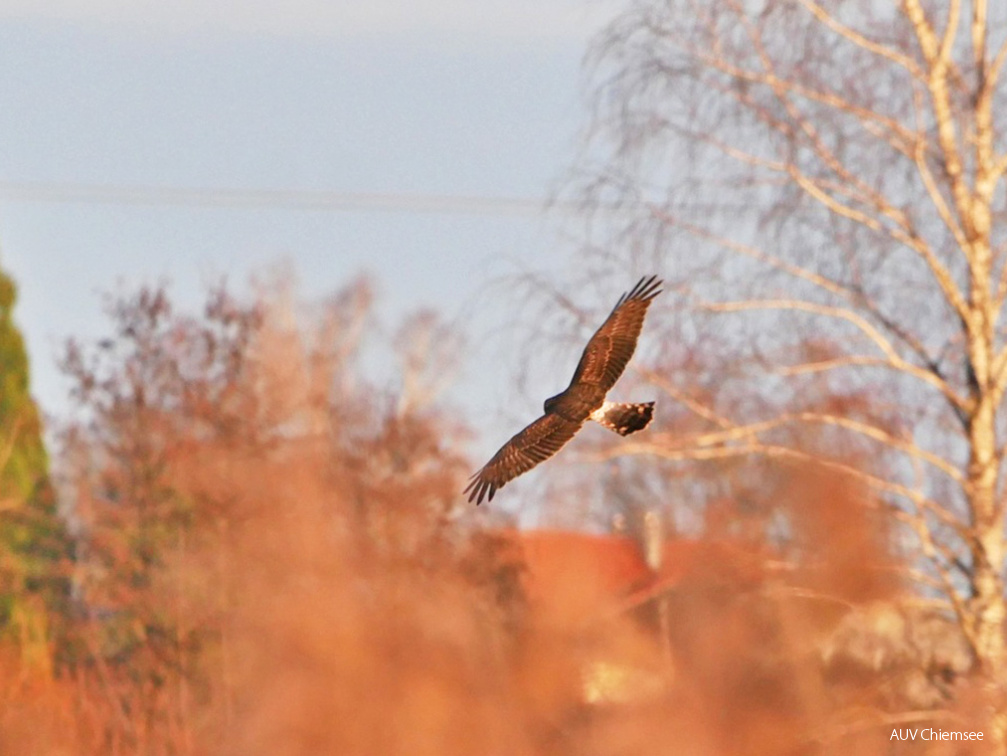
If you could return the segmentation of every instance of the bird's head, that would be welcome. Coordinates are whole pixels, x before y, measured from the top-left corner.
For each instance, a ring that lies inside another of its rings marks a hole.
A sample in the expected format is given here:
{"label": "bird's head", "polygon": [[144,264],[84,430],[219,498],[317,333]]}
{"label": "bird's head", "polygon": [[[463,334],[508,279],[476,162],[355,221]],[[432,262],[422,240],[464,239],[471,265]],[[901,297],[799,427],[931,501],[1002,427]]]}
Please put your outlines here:
{"label": "bird's head", "polygon": [[563,395],[564,394],[560,394],[549,398],[544,402],[544,412],[547,414],[553,411],[556,406]]}

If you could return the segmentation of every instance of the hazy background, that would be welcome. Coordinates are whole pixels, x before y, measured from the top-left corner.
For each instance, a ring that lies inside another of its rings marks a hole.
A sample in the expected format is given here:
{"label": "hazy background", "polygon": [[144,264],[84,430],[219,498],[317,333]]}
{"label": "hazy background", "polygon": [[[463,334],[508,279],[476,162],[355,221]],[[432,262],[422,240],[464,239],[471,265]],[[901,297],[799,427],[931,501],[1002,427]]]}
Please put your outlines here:
{"label": "hazy background", "polygon": [[[452,398],[485,429],[473,449],[486,454],[511,432],[528,408],[502,408],[514,394],[505,362],[514,343],[500,338],[500,328],[514,321],[514,303],[500,277],[527,272],[547,275],[568,269],[574,244],[561,236],[555,214],[544,214],[542,205],[573,159],[586,115],[580,92],[580,65],[586,42],[616,7],[612,3],[551,0],[500,5],[444,0],[425,2],[176,2],[6,2],[0,4],[0,147],[0,261],[21,286],[17,317],[29,345],[34,392],[46,413],[63,412],[67,387],[54,360],[67,335],[102,335],[101,292],[167,279],[176,302],[196,306],[206,285],[223,275],[243,285],[249,273],[289,261],[307,298],[329,293],[363,271],[377,284],[377,312],[389,329],[418,308],[431,307],[466,328],[470,340]],[[394,381],[387,355],[369,354],[371,371]],[[565,366],[542,396],[566,384]]]}

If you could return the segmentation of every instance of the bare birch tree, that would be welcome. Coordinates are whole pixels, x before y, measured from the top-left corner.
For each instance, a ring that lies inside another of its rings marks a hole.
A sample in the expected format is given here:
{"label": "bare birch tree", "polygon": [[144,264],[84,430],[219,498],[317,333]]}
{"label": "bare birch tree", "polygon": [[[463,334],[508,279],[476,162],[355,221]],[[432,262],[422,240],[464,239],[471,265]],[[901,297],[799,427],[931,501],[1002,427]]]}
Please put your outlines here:
{"label": "bare birch tree", "polygon": [[[599,37],[590,62],[597,97],[581,189],[608,251],[623,245],[659,264],[697,323],[703,314],[722,322],[706,341],[710,390],[702,394],[687,388],[670,339],[650,378],[676,400],[682,419],[645,439],[611,448],[611,455],[644,454],[671,460],[720,460],[750,457],[825,465],[873,488],[901,528],[903,548],[918,555],[911,573],[925,595],[954,611],[981,670],[998,686],[1007,671],[1004,638],[1005,390],[1007,386],[1007,221],[1005,197],[1007,90],[1000,84],[1007,52],[1007,17],[984,0],[904,0],[900,2],[784,0],[636,0]],[[869,461],[852,464],[843,444],[855,445]],[[760,401],[744,401],[738,385]]]}

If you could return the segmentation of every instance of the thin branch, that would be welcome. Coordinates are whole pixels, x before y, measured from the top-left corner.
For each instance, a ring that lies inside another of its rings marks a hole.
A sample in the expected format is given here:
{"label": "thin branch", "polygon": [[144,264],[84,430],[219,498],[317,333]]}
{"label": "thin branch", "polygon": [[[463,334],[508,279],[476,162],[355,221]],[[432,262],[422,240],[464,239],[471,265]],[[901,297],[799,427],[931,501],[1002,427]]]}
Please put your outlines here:
{"label": "thin branch", "polygon": [[636,368],[636,371],[648,381],[659,388],[673,399],[681,404],[698,416],[722,428],[730,428],[735,424],[725,417],[717,413],[707,405],[689,396],[655,371],[644,368]]}
{"label": "thin branch", "polygon": [[916,78],[925,79],[924,73],[913,59],[897,51],[874,42],[847,26],[838,21],[817,3],[810,0],[800,0],[801,4],[826,26],[840,36],[852,42],[859,47],[873,54],[884,58],[903,68]]}
{"label": "thin branch", "polygon": [[764,433],[786,426],[801,423],[828,425],[839,427],[875,441],[931,465],[964,487],[966,480],[960,469],[940,457],[873,425],[842,416],[817,412],[795,412],[783,414],[770,420],[735,426],[725,430],[693,434],[680,437],[679,442],[682,446],[696,446],[700,447],[720,445],[733,441],[746,440]]}
{"label": "thin branch", "polygon": [[865,295],[861,294],[860,299],[854,304],[864,309],[901,342],[909,348],[933,374],[942,380],[946,380],[938,359],[933,357],[919,340],[912,334],[907,331],[881,311],[878,306]]}
{"label": "thin branch", "polygon": [[[827,106],[839,112],[854,116],[868,133],[881,139],[900,154],[910,157],[911,151],[909,146],[915,142],[915,133],[904,127],[901,123],[878,112],[858,105],[846,99],[837,92],[817,89],[793,80],[773,77],[772,82],[787,91],[814,102]],[[770,79],[766,74],[746,69],[731,63],[722,56],[710,55],[706,49],[693,46],[686,46],[689,54],[699,61],[739,82],[770,86]],[[885,134],[879,132],[879,126],[889,133]]]}
{"label": "thin branch", "polygon": [[[922,52],[929,68],[927,84],[934,110],[938,132],[938,141],[942,151],[945,169],[951,184],[952,195],[960,218],[967,223],[971,215],[971,197],[965,182],[947,80],[953,34],[956,29],[960,6],[960,0],[950,0],[948,26],[942,40],[938,41],[937,36],[927,20],[919,0],[904,0],[904,8],[916,34]],[[968,252],[968,246],[964,246],[963,251]]]}
{"label": "thin branch", "polygon": [[842,319],[852,324],[866,336],[886,357],[887,361],[879,364],[912,376],[938,389],[954,406],[962,408],[966,407],[966,401],[959,396],[946,381],[932,372],[908,362],[901,357],[887,339],[863,317],[849,309],[818,304],[801,300],[752,300],[745,301],[702,304],[705,309],[723,312],[734,312],[760,309],[800,311],[822,316]]}
{"label": "thin branch", "polygon": [[650,214],[663,222],[684,230],[700,238],[714,242],[728,250],[765,264],[773,268],[837,296],[848,298],[855,294],[850,288],[839,282],[825,276],[789,262],[775,255],[763,251],[755,247],[741,243],[715,233],[707,229],[677,218],[657,206],[647,205]]}
{"label": "thin branch", "polygon": [[[959,621],[959,625],[971,644],[975,649],[977,641],[975,634],[970,628],[970,623],[966,621],[968,610],[958,591],[953,578],[938,555],[939,554],[951,564],[955,564],[954,556],[945,545],[934,540],[932,530],[921,511],[912,513],[907,512],[903,519],[916,535],[924,554],[937,572],[942,587],[942,591],[948,598]],[[964,537],[960,530],[955,529],[959,536]]]}
{"label": "thin branch", "polygon": [[945,201],[929,168],[926,161],[927,145],[925,137],[921,134],[917,140],[914,152],[914,160],[925,189],[945,226],[952,234],[960,249],[967,249],[968,243],[963,230]]}
{"label": "thin branch", "polygon": [[[728,446],[704,447],[681,447],[660,443],[661,435],[655,440],[644,442],[626,442],[605,450],[596,451],[588,455],[592,460],[605,461],[623,456],[654,456],[671,461],[709,461],[751,456],[759,456],[770,459],[786,459],[811,464],[831,472],[839,473],[864,484],[874,490],[908,500],[918,507],[926,509],[964,538],[965,526],[937,503],[923,494],[908,487],[873,475],[851,465],[819,456],[802,450],[776,444],[766,444],[756,441]],[[895,508],[890,513],[898,520],[905,521],[910,515],[903,510]]]}

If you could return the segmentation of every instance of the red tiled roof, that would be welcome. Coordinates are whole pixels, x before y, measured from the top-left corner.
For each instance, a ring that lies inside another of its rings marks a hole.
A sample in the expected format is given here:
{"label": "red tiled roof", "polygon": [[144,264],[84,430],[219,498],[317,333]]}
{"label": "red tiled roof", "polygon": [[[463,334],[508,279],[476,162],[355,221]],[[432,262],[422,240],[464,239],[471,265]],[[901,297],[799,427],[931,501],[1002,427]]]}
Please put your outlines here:
{"label": "red tiled roof", "polygon": [[506,536],[519,551],[526,567],[522,577],[525,590],[533,604],[568,607],[572,604],[602,608],[604,604],[625,605],[627,598],[632,603],[645,602],[651,594],[665,590],[687,579],[706,578],[745,583],[757,582],[761,576],[761,560],[758,555],[730,543],[689,539],[671,539],[665,542],[661,568],[656,573],[648,567],[638,544],[631,538],[615,535],[598,535],[573,531],[531,530],[527,531],[509,531]]}
{"label": "red tiled roof", "polygon": [[636,587],[651,581],[652,575],[636,543],[631,538],[616,536],[605,536],[574,532],[541,530],[517,532],[527,569],[525,576],[525,587],[532,601],[553,601],[563,596],[573,595],[584,600],[615,600],[625,595]]}

